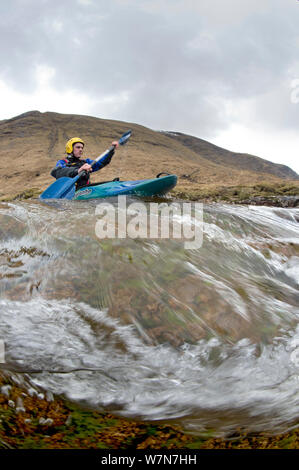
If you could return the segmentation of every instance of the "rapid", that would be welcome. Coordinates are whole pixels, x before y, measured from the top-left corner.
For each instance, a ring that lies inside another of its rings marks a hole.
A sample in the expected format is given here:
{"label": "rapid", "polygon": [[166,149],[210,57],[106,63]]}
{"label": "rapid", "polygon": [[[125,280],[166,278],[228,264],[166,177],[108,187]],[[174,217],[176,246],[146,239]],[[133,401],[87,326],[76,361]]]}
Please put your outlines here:
{"label": "rapid", "polygon": [[5,344],[5,362],[0,364],[0,369],[23,378],[33,387],[38,387],[90,408],[114,413],[129,418],[177,423],[192,433],[212,432],[219,436],[229,435],[236,427],[248,432],[266,431],[272,434],[289,430],[299,422],[299,210],[222,204],[203,204],[203,242],[200,248],[186,249],[182,241],[174,239],[133,239],[129,238],[99,239],[95,231],[97,202],[64,201],[48,204],[37,200],[5,202],[0,205],[0,338]]}

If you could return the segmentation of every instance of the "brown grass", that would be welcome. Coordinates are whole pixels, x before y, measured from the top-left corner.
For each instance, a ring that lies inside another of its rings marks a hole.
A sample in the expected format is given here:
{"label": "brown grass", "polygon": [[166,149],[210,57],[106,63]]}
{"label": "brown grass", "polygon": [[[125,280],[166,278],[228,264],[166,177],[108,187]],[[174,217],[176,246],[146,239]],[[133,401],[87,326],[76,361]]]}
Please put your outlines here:
{"label": "brown grass", "polygon": [[127,129],[132,129],[133,133],[129,143],[118,150],[107,167],[92,176],[94,182],[112,179],[119,176],[122,180],[151,178],[160,172],[176,173],[178,177],[177,191],[189,194],[210,194],[221,188],[270,184],[275,185],[286,181],[274,174],[256,171],[251,168],[233,167],[219,162],[211,152],[212,146],[199,154],[197,150],[170,136],[136,124],[84,116],[33,111],[5,121],[0,121],[0,135],[1,139],[0,160],[1,183],[0,200],[15,197],[23,193],[26,195],[30,191],[37,195],[55,180],[50,176],[50,171],[58,159],[64,158],[65,142],[71,137],[79,135],[85,142],[85,157],[95,158],[111,145],[112,140],[119,138]]}

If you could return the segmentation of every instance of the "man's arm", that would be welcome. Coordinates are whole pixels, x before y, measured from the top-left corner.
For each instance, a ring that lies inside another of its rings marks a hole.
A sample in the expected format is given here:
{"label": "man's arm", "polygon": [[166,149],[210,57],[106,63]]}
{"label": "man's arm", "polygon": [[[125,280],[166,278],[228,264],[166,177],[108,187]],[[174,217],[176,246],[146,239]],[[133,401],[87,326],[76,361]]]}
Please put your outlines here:
{"label": "man's arm", "polygon": [[[118,148],[119,144],[118,141],[113,141],[112,144],[113,148],[103,157],[95,163],[95,164],[92,168],[92,172],[97,171],[109,164],[113,155],[114,155],[115,149]],[[86,159],[86,161],[87,163],[92,164],[94,161],[90,159]]]}
{"label": "man's arm", "polygon": [[[110,152],[98,161],[95,164],[92,168],[93,173],[94,172],[97,171],[101,169],[110,163],[112,157],[115,151],[114,147]],[[91,165],[94,161],[95,160],[87,159],[85,161]]]}

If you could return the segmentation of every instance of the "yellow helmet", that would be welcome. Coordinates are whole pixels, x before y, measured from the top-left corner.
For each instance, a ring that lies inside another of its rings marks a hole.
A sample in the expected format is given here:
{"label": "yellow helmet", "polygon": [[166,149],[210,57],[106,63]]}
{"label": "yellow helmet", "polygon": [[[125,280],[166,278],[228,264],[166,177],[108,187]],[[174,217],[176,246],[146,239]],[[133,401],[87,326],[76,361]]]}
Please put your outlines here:
{"label": "yellow helmet", "polygon": [[71,154],[73,151],[73,145],[76,143],[82,143],[84,147],[84,145],[85,145],[83,140],[82,139],[78,137],[74,137],[69,140],[68,141],[66,144],[66,152],[67,154]]}

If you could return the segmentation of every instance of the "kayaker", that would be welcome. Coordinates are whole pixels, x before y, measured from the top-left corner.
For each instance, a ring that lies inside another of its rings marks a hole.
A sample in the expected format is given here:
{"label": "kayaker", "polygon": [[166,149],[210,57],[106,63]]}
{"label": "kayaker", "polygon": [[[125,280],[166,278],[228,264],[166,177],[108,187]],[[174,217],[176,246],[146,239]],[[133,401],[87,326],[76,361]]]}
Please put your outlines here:
{"label": "kayaker", "polygon": [[73,137],[66,144],[66,148],[67,158],[65,159],[58,160],[55,167],[51,170],[51,174],[54,178],[69,177],[73,178],[82,172],[83,172],[82,177],[78,179],[76,186],[76,190],[86,185],[90,184],[89,178],[91,172],[97,171],[109,164],[114,153],[119,144],[116,140],[112,142],[113,149],[111,149],[109,153],[102,158],[92,167],[91,165],[94,160],[82,158],[83,154],[84,142],[80,137]]}

